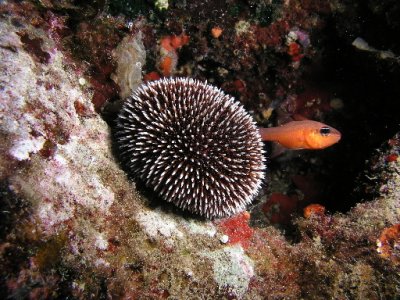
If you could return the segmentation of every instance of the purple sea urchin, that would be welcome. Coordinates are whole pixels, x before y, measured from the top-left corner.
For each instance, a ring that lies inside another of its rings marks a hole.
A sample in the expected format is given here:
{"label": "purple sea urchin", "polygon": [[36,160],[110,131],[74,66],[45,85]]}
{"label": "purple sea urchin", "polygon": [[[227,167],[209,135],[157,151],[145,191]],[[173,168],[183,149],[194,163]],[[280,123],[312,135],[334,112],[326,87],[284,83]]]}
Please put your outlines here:
{"label": "purple sea urchin", "polygon": [[265,166],[261,140],[258,130],[251,117],[238,102],[218,89],[201,81],[185,78],[169,78],[146,83],[140,86],[125,103],[117,119],[116,137],[121,153],[121,157],[131,172],[145,182],[148,187],[152,188],[165,200],[185,210],[210,218],[227,216],[242,211],[251,201],[259,189],[264,173]]}

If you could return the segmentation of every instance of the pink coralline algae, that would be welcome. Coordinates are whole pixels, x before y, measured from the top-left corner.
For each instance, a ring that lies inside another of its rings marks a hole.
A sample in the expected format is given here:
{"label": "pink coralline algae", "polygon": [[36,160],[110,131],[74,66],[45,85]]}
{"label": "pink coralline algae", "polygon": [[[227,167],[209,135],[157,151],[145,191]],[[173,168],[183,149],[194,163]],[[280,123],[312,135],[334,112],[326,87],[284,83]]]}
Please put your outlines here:
{"label": "pink coralline algae", "polygon": [[[26,167],[25,172],[16,173],[8,179],[14,191],[39,194],[44,203],[37,207],[37,215],[42,221],[45,228],[51,231],[55,230],[54,226],[73,217],[78,206],[101,211],[106,213],[114,200],[114,194],[103,182],[102,175],[86,175],[87,167],[99,170],[98,160],[91,153],[96,149],[107,148],[107,133],[99,129],[105,124],[99,119],[87,117],[94,114],[93,106],[88,99],[88,95],[76,85],[78,79],[69,73],[62,71],[62,53],[56,53],[52,63],[38,60],[41,64],[35,63],[30,54],[22,50],[15,32],[3,24],[1,28],[9,31],[0,42],[14,43],[13,46],[20,51],[13,52],[1,47],[1,59],[2,69],[6,71],[1,76],[0,80],[8,83],[4,88],[1,98],[0,108],[2,112],[0,128],[7,138],[5,145],[8,157],[13,161],[31,161]],[[91,132],[83,131],[80,126],[84,123],[91,127]],[[46,161],[39,163],[40,159],[38,155],[46,153]],[[50,153],[46,149],[48,144],[52,145]],[[36,176],[29,176],[29,172],[34,172]],[[49,76],[53,76],[52,82],[48,81]],[[81,118],[84,109],[86,117]],[[14,74],[11,79],[7,74]],[[80,156],[73,155],[78,151]],[[1,165],[6,163],[2,158]],[[77,111],[76,103],[80,103]],[[40,184],[34,184],[38,179]],[[5,170],[4,174],[10,172]]]}

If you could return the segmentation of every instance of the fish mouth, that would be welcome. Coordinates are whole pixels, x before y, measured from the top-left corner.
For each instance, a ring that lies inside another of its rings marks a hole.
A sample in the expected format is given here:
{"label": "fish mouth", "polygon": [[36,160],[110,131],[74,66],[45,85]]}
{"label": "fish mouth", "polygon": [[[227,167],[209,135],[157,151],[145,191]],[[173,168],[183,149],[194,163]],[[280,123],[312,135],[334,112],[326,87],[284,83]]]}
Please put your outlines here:
{"label": "fish mouth", "polygon": [[335,129],[332,133],[332,137],[333,137],[335,142],[333,143],[336,143],[340,141],[342,135],[341,134],[338,130]]}

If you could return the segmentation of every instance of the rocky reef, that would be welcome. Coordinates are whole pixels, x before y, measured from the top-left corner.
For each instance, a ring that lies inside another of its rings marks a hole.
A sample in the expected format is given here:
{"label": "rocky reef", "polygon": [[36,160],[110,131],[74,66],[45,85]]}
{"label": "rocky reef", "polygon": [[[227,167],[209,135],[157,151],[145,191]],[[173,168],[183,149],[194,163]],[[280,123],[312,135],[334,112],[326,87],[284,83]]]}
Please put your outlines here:
{"label": "rocky reef", "polygon": [[[400,295],[400,129],[398,124],[400,63],[399,24],[397,18],[400,7],[395,1],[275,1],[94,1],[0,1],[0,294],[9,299],[394,299]],[[209,81],[240,101],[260,125],[269,126],[285,123],[298,115],[326,122],[341,130],[344,139],[339,144],[323,151],[281,151],[265,144],[269,157],[263,190],[245,212],[225,219],[207,220],[182,212],[160,199],[122,169],[112,135],[116,113],[125,97],[144,80],[152,80],[168,76],[186,76]]]}

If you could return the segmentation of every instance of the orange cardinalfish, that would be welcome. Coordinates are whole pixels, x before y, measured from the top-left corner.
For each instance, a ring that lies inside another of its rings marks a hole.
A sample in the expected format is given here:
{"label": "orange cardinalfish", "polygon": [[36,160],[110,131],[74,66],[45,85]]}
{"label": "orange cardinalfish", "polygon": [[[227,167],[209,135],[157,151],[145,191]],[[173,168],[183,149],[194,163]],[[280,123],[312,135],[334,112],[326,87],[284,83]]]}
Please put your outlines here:
{"label": "orange cardinalfish", "polygon": [[265,128],[259,128],[260,133],[263,141],[274,141],[287,148],[292,149],[322,149],[330,146],[338,142],[341,137],[341,133],[334,128],[320,122],[309,120],[304,120],[300,121],[293,121],[277,127]]}

